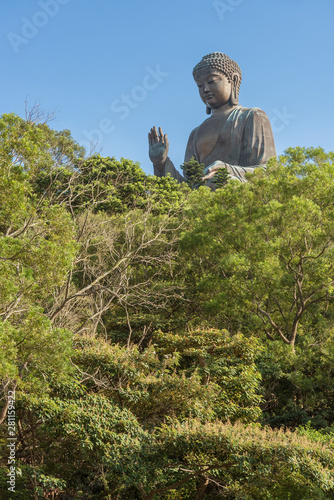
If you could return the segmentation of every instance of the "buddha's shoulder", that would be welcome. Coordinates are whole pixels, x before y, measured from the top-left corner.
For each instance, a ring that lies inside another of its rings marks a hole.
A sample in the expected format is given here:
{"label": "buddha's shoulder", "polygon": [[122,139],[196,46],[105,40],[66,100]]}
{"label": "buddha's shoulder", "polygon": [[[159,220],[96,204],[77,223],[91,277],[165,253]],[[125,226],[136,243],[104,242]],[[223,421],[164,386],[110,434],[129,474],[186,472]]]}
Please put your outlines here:
{"label": "buddha's shoulder", "polygon": [[193,138],[198,130],[200,128],[201,124],[199,125],[192,130],[190,134],[189,139]]}
{"label": "buddha's shoulder", "polygon": [[238,113],[246,118],[264,119],[268,119],[266,112],[261,109],[257,107],[247,108],[249,107],[244,107],[240,106],[238,109]]}

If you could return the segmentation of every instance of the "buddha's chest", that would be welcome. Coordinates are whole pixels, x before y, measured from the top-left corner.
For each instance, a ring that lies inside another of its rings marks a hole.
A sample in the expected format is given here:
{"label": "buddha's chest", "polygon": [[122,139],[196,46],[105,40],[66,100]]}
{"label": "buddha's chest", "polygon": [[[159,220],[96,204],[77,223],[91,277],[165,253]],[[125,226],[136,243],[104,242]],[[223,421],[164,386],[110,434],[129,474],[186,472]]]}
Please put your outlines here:
{"label": "buddha's chest", "polygon": [[228,147],[228,142],[230,141],[230,137],[226,126],[227,117],[223,116],[213,116],[201,124],[196,133],[195,140],[195,146],[200,162],[203,162],[206,157],[211,154],[218,142],[221,148]]}

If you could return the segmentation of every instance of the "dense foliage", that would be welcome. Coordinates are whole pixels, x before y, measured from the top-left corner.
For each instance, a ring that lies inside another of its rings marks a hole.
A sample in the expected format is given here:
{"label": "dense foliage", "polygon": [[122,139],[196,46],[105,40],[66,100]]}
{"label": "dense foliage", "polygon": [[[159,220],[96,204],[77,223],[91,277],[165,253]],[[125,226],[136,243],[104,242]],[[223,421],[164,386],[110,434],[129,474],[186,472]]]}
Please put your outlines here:
{"label": "dense foliage", "polygon": [[[30,116],[26,121],[12,114],[0,117],[0,372],[1,384],[0,423],[0,487],[2,499],[58,499],[195,500],[215,498],[279,500],[334,499],[334,380],[333,291],[334,277],[334,154],[319,149],[289,149],[285,155],[249,176],[248,183],[227,182],[223,171],[216,192],[200,186],[202,166],[193,162],[185,166],[193,175],[190,185],[176,183],[173,179],[147,176],[134,161],[97,156],[86,157],[68,131],[57,132]],[[15,428],[15,492],[9,489],[10,468],[8,435]]]}

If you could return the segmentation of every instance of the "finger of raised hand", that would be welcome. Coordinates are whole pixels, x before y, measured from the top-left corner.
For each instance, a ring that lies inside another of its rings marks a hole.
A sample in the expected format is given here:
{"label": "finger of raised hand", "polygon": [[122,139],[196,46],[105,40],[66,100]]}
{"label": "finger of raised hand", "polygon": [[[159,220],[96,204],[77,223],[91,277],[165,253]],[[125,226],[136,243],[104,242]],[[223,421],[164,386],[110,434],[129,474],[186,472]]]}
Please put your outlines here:
{"label": "finger of raised hand", "polygon": [[156,126],[154,126],[152,130],[153,135],[155,142],[158,142],[159,140],[158,132]]}
{"label": "finger of raised hand", "polygon": [[164,136],[162,130],[161,126],[160,128],[159,126],[159,142],[162,142],[163,144],[164,140]]}
{"label": "finger of raised hand", "polygon": [[164,134],[164,143],[167,145],[165,146],[169,146],[169,143],[167,134]]}

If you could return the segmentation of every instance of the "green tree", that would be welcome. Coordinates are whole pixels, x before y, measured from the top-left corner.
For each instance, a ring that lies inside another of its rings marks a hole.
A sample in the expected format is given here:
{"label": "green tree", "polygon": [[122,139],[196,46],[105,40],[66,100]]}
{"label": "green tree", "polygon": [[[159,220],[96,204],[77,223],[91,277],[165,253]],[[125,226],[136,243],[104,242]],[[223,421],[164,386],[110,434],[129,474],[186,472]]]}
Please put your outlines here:
{"label": "green tree", "polygon": [[84,149],[77,144],[71,136],[69,130],[64,130],[59,132],[51,129],[46,122],[38,123],[38,117],[33,110],[27,121],[14,114],[2,114],[0,121],[0,161],[2,165],[9,165],[20,166],[25,173],[29,175],[29,180],[32,184],[42,171],[50,174],[53,170],[61,167],[66,168],[73,169],[75,164],[79,164],[84,155]]}
{"label": "green tree", "polygon": [[206,311],[213,315],[219,313],[228,317],[240,326],[249,325],[252,330],[261,331],[271,340],[280,339],[294,350],[296,341],[307,334],[319,339],[331,326],[331,314],[333,299],[334,270],[333,266],[334,248],[334,211],[332,202],[334,193],[334,153],[325,153],[320,149],[307,149],[297,148],[288,150],[286,155],[270,162],[266,171],[258,168],[245,184],[229,183],[224,190],[193,193],[193,205],[188,214],[191,230],[184,235],[182,245],[185,257],[185,264],[196,274],[197,292],[205,303]]}
{"label": "green tree", "polygon": [[42,170],[35,179],[34,190],[38,196],[46,195],[52,203],[60,203],[67,206],[69,211],[75,216],[90,209],[95,213],[101,212],[111,215],[123,213],[133,209],[145,210],[149,208],[156,214],[165,214],[172,210],[177,210],[182,204],[188,190],[184,184],[179,184],[170,177],[161,177],[149,176],[145,174],[138,163],[123,158],[119,161],[112,157],[102,157],[98,154],[83,160],[77,159],[74,163],[75,167],[60,165],[50,170]]}
{"label": "green tree", "polygon": [[3,402],[0,420],[4,419],[7,411],[6,396],[8,390],[13,388],[31,390],[43,383],[43,373],[53,369],[61,373],[68,362],[71,333],[54,327],[45,313],[44,305],[49,299],[55,286],[61,286],[65,281],[77,249],[74,237],[74,226],[68,213],[60,206],[51,206],[35,198],[31,189],[29,172],[22,166],[3,161],[0,165],[1,202],[0,211],[0,267],[2,278],[0,288],[0,335],[2,348],[0,358],[1,397]]}
{"label": "green tree", "polygon": [[214,184],[219,188],[223,187],[227,184],[228,180],[228,172],[226,168],[220,168],[215,175],[213,179]]}
{"label": "green tree", "polygon": [[50,390],[48,394],[20,393],[17,403],[17,413],[20,419],[20,444],[17,449],[23,471],[18,485],[29,499],[29,489],[42,495],[60,488],[69,495],[84,495],[94,499],[94,492],[118,495],[128,499],[136,489],[142,499],[141,484],[148,484],[152,488],[169,480],[175,473],[170,474],[167,455],[161,463],[162,470],[155,479],[153,467],[154,453],[166,453],[159,431],[155,431],[169,419],[173,426],[188,418],[207,424],[221,418],[248,422],[257,418],[260,412],[258,391],[259,377],[254,361],[257,349],[256,339],[248,340],[240,336],[232,338],[225,332],[201,330],[180,336],[159,333],[151,346],[141,351],[135,346],[128,348],[106,342],[100,338],[90,339],[77,336],[71,361],[76,370],[70,380],[50,379]]}
{"label": "green tree", "polygon": [[[159,353],[168,356],[177,355],[179,360],[178,365],[179,376],[199,373],[203,387],[212,387],[212,391],[215,395],[212,405],[212,412],[213,418],[228,419],[233,422],[237,420],[245,422],[257,421],[261,414],[259,406],[261,399],[259,392],[260,375],[256,367],[255,361],[261,351],[261,347],[255,338],[246,339],[241,333],[231,337],[228,331],[200,328],[176,334],[170,332],[157,334],[155,345]],[[206,417],[207,422],[209,418],[210,406],[208,397]]]}
{"label": "green tree", "polygon": [[[17,456],[17,497],[23,500],[43,498],[62,500],[66,497],[153,500],[218,498],[323,500],[334,497],[333,425],[333,318],[334,154],[317,149],[291,149],[278,161],[272,161],[265,172],[258,168],[245,185],[232,182],[214,192],[202,186],[192,194],[184,182],[181,186],[172,179],[147,176],[134,161],[96,156],[87,159],[68,131],[55,132],[31,113],[25,121],[14,115],[3,115],[0,121],[0,324],[1,421],[7,414],[7,391],[16,388]],[[0,484],[5,499],[11,499],[6,484],[8,470],[6,428],[0,430],[1,463]],[[192,161],[193,186],[202,180],[202,166]],[[259,426],[258,419],[286,431]],[[285,428],[308,424],[292,433]]]}
{"label": "green tree", "polygon": [[188,162],[184,162],[181,166],[181,170],[182,168],[186,181],[186,182],[191,189],[196,189],[201,186],[205,184],[205,181],[203,181],[204,173],[204,164],[200,164],[193,156]]}
{"label": "green tree", "polygon": [[194,192],[187,214],[189,230],[183,234],[181,245],[182,253],[179,261],[187,276],[187,306],[195,324],[205,319],[211,326],[227,328],[231,333],[243,332],[247,336],[255,334],[261,337],[265,349],[258,363],[262,376],[262,384],[265,401],[263,407],[265,421],[272,425],[294,427],[310,420],[317,428],[331,425],[334,421],[332,409],[334,391],[332,378],[333,350],[333,258],[334,216],[332,200],[334,192],[333,175],[333,153],[326,154],[322,149],[289,149],[284,156],[271,162],[266,171],[259,169],[249,177],[247,184],[229,183],[223,190]]}
{"label": "green tree", "polygon": [[[181,421],[171,418],[165,423],[152,430],[144,430],[134,415],[127,408],[122,409],[108,398],[100,394],[82,395],[72,393],[72,398],[30,399],[24,401],[26,421],[31,411],[42,423],[36,436],[41,440],[37,453],[41,465],[34,468],[30,466],[22,469],[22,491],[29,480],[40,497],[53,493],[62,497],[61,492],[76,497],[122,499],[135,498],[142,500],[164,499],[169,500],[180,498],[187,500],[209,498],[229,498],[254,500],[269,499],[323,500],[334,498],[334,480],[333,435],[324,436],[307,428],[295,433],[262,427],[257,424],[223,423],[219,421],[205,422],[195,418]],[[4,474],[0,479],[4,483]]]}

